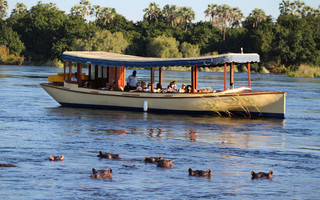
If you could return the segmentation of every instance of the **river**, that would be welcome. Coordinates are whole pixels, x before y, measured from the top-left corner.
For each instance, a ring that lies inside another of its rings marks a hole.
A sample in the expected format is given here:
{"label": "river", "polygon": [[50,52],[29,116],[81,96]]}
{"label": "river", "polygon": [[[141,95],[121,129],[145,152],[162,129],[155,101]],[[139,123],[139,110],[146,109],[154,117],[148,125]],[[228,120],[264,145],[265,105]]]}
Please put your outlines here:
{"label": "river", "polygon": [[[287,92],[286,119],[246,119],[208,116],[168,115],[152,113],[74,108],[62,107],[38,85],[47,81],[47,75],[63,71],[54,67],[20,66],[0,66],[0,163],[10,163],[17,167],[0,167],[0,199],[182,199],[319,199],[320,193],[320,102],[320,79],[294,78],[281,75],[252,74],[252,88],[262,90],[278,90]],[[199,72],[199,87],[209,86],[215,89],[223,89],[223,73]],[[173,167],[169,169],[158,167],[154,164],[144,163],[144,156],[161,156],[165,159],[173,159]],[[164,82],[176,80],[179,87],[183,81],[189,83],[190,72],[172,72],[164,71]],[[101,169],[112,169],[111,179],[94,179],[90,177],[92,168]],[[188,168],[203,170],[212,169],[211,178],[188,176]],[[273,179],[251,179],[251,172],[268,171],[273,170]],[[97,156],[99,151],[122,154],[120,159],[99,159]],[[246,74],[235,73],[235,86],[246,85]],[[149,82],[149,70],[138,70],[138,78]],[[64,162],[59,161],[51,162],[48,156],[64,154]],[[127,75],[131,74],[131,70],[127,70]]]}

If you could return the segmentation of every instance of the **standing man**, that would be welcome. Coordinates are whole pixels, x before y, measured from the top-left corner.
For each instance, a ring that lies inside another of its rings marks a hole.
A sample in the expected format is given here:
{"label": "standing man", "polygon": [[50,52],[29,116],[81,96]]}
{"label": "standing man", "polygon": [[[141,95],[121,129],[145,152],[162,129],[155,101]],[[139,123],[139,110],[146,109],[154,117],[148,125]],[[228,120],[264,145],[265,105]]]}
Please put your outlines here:
{"label": "standing man", "polygon": [[137,73],[135,69],[132,74],[132,75],[129,76],[127,80],[127,86],[129,90],[133,90],[136,89],[136,86],[138,82],[138,80],[136,76]]}

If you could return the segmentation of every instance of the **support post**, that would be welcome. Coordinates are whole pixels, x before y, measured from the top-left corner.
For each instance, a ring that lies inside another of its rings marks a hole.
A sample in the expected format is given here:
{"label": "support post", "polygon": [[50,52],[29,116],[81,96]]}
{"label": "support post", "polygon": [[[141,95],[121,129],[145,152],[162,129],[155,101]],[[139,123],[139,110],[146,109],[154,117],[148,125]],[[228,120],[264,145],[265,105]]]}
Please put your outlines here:
{"label": "support post", "polygon": [[251,77],[250,66],[250,62],[248,62],[248,87],[251,88]]}
{"label": "support post", "polygon": [[151,92],[154,92],[154,67],[151,67]]}
{"label": "support post", "polygon": [[225,61],[224,66],[224,90],[227,90],[226,82],[227,76],[227,64]]}
{"label": "support post", "polygon": [[72,61],[69,61],[69,79],[67,80],[71,81],[72,73]]}
{"label": "support post", "polygon": [[195,81],[195,90],[198,91],[198,65],[196,65],[195,68],[194,73],[195,79],[194,83]]}
{"label": "support post", "polygon": [[89,68],[88,69],[89,71],[88,76],[88,80],[91,80],[91,64],[89,64]]}
{"label": "support post", "polygon": [[64,74],[63,79],[65,82],[66,74],[66,67],[67,63],[68,62],[64,61]]}
{"label": "support post", "polygon": [[191,68],[191,80],[192,94],[194,92],[195,88],[195,72],[194,74],[195,70],[193,65]]}
{"label": "support post", "polygon": [[231,63],[230,74],[230,89],[233,89],[234,87],[234,62]]}
{"label": "support post", "polygon": [[163,86],[163,69],[161,66],[159,69],[159,82],[162,89]]}
{"label": "support post", "polygon": [[81,87],[82,85],[82,63],[77,63],[77,77],[78,87]]}

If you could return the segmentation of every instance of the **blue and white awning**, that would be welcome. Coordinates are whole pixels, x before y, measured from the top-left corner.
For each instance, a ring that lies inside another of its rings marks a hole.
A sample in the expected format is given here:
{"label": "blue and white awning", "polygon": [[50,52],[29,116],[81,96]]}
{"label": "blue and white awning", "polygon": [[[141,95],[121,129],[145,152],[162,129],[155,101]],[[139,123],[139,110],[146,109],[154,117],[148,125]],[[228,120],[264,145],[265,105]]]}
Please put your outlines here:
{"label": "blue and white awning", "polygon": [[232,63],[230,62],[238,63],[259,62],[260,58],[258,54],[254,53],[250,54],[237,54],[231,53],[211,56],[207,56],[190,58],[165,58],[143,57],[111,53],[107,52],[91,51],[67,51],[62,54],[62,61],[70,61],[74,62],[87,64],[108,66],[121,67],[121,66],[128,67],[141,67],[145,68],[156,67],[179,66],[214,66],[221,65],[225,63]]}

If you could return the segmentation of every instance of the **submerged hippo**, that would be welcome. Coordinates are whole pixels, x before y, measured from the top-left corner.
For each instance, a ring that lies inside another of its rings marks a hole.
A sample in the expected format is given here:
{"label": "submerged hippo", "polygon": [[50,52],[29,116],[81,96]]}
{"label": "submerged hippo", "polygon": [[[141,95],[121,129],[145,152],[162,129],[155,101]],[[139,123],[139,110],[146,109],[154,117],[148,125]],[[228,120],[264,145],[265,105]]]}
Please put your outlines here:
{"label": "submerged hippo", "polygon": [[157,164],[158,167],[167,168],[171,168],[173,164],[173,161],[171,160],[159,160],[158,159]]}
{"label": "submerged hippo", "polygon": [[190,167],[189,170],[189,176],[211,176],[211,171],[209,168],[207,171],[201,170],[192,170]]}
{"label": "submerged hippo", "polygon": [[151,157],[147,158],[149,157],[145,157],[145,162],[148,163],[153,163],[158,162],[159,161],[164,159],[161,157]]}
{"label": "submerged hippo", "polygon": [[0,167],[17,167],[15,165],[9,164],[0,164]]}
{"label": "submerged hippo", "polygon": [[104,153],[101,151],[99,151],[99,155],[97,157],[110,159],[115,158],[120,158],[120,154],[105,153]]}
{"label": "submerged hippo", "polygon": [[111,178],[112,169],[111,168],[108,170],[97,170],[94,168],[93,167],[92,172],[93,174],[89,177],[94,178]]}
{"label": "submerged hippo", "polygon": [[269,171],[269,173],[262,172],[256,173],[253,171],[251,172],[252,178],[253,179],[263,178],[272,179],[273,171]]}
{"label": "submerged hippo", "polygon": [[57,156],[53,157],[51,154],[49,157],[50,161],[60,161],[58,160],[63,161],[64,160],[64,156],[62,154],[61,157]]}

